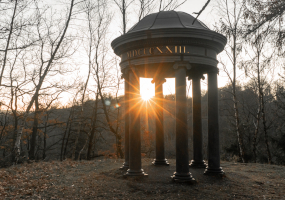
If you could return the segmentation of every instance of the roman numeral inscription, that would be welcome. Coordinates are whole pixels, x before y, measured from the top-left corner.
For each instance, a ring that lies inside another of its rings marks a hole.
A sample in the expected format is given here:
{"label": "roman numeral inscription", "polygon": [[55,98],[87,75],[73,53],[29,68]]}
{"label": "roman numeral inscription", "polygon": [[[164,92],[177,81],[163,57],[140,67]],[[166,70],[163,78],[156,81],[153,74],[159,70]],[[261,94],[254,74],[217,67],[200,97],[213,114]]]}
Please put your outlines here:
{"label": "roman numeral inscription", "polygon": [[159,47],[156,47],[159,52],[162,53],[163,53],[160,49]]}
{"label": "roman numeral inscription", "polygon": [[[126,53],[127,54],[127,58],[134,58],[140,56],[146,56],[168,54],[185,54],[189,53],[187,50],[187,46],[159,46],[155,47],[150,47],[133,50]],[[188,48],[190,48],[189,46]]]}
{"label": "roman numeral inscription", "polygon": [[167,52],[172,53],[172,49],[171,51],[170,49],[167,45],[166,48],[168,51],[165,52],[167,53],[169,53]]}
{"label": "roman numeral inscription", "polygon": [[122,61],[139,58],[142,57],[163,56],[171,56],[173,55],[178,56],[182,55],[197,56],[203,56],[211,58],[216,59],[216,51],[208,48],[195,46],[185,45],[166,45],[164,46],[158,46],[148,47],[137,49],[132,50],[124,53],[121,55]]}

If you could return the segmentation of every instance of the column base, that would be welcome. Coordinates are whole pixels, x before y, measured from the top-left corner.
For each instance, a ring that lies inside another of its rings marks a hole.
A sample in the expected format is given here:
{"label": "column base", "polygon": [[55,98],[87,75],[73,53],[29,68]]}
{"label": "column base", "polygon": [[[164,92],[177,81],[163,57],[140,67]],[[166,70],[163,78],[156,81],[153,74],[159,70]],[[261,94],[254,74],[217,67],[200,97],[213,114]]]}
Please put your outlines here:
{"label": "column base", "polygon": [[206,168],[207,166],[207,165],[204,160],[200,161],[191,160],[191,164],[190,162],[189,167],[196,168]]}
{"label": "column base", "polygon": [[192,184],[196,183],[196,180],[192,177],[191,173],[186,173],[188,174],[182,173],[184,174],[175,172],[171,178],[172,178],[174,182],[183,183],[188,183]]}
{"label": "column base", "polygon": [[120,168],[121,170],[125,170],[129,169],[129,163],[124,162],[122,166]]}
{"label": "column base", "polygon": [[124,173],[124,177],[142,177],[147,176],[149,175],[145,173],[143,169],[139,170],[132,170],[128,169],[126,173],[125,175]]}
{"label": "column base", "polygon": [[216,169],[212,169],[208,167],[207,166],[205,172],[204,170],[204,175],[212,175],[210,176],[215,175],[224,175],[225,173],[222,169],[221,167]]}
{"label": "column base", "polygon": [[169,166],[169,164],[167,160],[168,159],[157,160],[159,159],[153,159],[155,160],[151,163],[154,165],[164,165]]}

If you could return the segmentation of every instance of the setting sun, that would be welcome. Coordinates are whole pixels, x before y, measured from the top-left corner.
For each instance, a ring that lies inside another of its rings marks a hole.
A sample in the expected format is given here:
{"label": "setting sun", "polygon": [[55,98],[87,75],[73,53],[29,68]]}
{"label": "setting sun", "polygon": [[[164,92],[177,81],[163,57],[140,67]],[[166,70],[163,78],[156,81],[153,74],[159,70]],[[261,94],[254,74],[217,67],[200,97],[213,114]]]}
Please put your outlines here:
{"label": "setting sun", "polygon": [[140,78],[140,83],[141,81],[140,88],[140,93],[142,100],[147,101],[151,99],[155,95],[154,88],[154,84],[151,83],[151,80],[153,79],[147,78]]}
{"label": "setting sun", "polygon": [[145,101],[146,101],[150,100],[153,96],[150,90],[148,89],[144,89],[146,90],[142,90],[141,93],[141,98]]}

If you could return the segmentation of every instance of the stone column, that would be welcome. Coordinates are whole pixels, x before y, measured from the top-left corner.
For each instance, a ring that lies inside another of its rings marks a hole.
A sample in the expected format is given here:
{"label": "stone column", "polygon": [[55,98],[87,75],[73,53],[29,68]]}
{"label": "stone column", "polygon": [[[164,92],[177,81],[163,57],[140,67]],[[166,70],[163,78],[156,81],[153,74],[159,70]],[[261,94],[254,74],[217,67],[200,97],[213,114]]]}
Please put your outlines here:
{"label": "stone column", "polygon": [[172,177],[174,181],[181,182],[192,182],[195,180],[189,171],[189,164],[188,145],[188,141],[187,118],[187,110],[186,87],[186,66],[180,63],[174,65],[175,73],[175,88],[176,110],[176,171]]}
{"label": "stone column", "polygon": [[141,145],[140,124],[140,117],[139,106],[140,106],[139,102],[141,98],[140,97],[140,83],[139,76],[136,70],[132,68],[129,72],[129,168],[127,171],[126,176],[143,176],[145,175],[143,169],[140,167],[142,166],[141,161]]}
{"label": "stone column", "polygon": [[200,79],[204,77],[202,76],[204,75],[196,73],[192,75],[192,109],[193,129],[193,159],[191,162],[190,167],[201,168],[205,168],[206,164],[204,160],[203,159],[203,145],[202,124],[201,103],[201,90]]}
{"label": "stone column", "polygon": [[208,165],[205,170],[204,174],[208,175],[215,174],[224,174],[224,172],[220,166],[220,162],[219,141],[219,125],[218,104],[218,87],[217,78],[218,68],[217,70],[208,72]]}
{"label": "stone column", "polygon": [[124,116],[125,120],[125,161],[122,166],[121,169],[128,169],[129,167],[129,70],[127,69],[126,68],[123,74],[123,78],[125,79],[124,87],[125,85],[125,99],[124,97],[125,112]]}
{"label": "stone column", "polygon": [[169,164],[165,158],[164,136],[164,128],[163,105],[163,91],[162,86],[163,84],[166,80],[163,78],[157,78],[153,80],[152,83],[155,83],[155,110],[156,114],[155,118],[156,130],[156,158],[152,163],[155,165],[169,165]]}

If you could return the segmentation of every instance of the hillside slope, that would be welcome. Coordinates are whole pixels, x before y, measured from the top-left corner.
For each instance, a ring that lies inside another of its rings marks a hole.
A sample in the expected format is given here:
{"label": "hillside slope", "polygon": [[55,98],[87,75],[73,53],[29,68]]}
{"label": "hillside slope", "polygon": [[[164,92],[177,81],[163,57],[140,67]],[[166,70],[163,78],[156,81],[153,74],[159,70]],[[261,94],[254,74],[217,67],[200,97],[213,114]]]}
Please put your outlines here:
{"label": "hillside slope", "polygon": [[13,166],[12,167],[0,169],[0,199],[179,199],[185,199],[189,198],[196,199],[285,199],[285,166],[254,164],[250,163],[244,164],[229,162],[222,162],[222,167],[226,173],[226,177],[211,177],[203,175],[203,169],[190,169],[193,176],[198,182],[193,185],[173,183],[170,177],[175,170],[175,160],[170,160],[170,166],[151,166],[151,159],[143,159],[143,168],[150,175],[146,178],[138,179],[123,178],[122,171],[118,169],[122,164],[124,160],[120,160],[100,158],[92,161],[85,161],[43,162]]}

